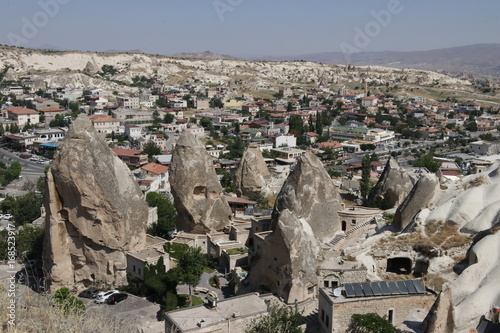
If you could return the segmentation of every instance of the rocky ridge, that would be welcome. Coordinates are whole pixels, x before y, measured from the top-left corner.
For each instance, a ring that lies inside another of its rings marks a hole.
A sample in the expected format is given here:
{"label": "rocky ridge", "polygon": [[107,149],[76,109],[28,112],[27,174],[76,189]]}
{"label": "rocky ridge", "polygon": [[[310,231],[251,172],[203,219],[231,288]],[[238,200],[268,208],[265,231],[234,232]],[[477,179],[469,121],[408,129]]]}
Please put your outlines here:
{"label": "rocky ridge", "polygon": [[[402,83],[425,85],[441,84],[465,87],[470,85],[469,81],[453,78],[436,72],[405,69],[395,69],[377,66],[358,66],[354,69],[345,65],[332,65],[310,62],[291,62],[279,61],[275,62],[213,59],[214,60],[196,59],[179,59],[155,55],[139,54],[99,53],[70,51],[66,52],[44,52],[39,50],[21,49],[0,46],[0,67],[12,65],[17,75],[30,76],[32,81],[44,81],[48,87],[86,88],[90,86],[106,89],[113,89],[120,86],[114,80],[132,83],[132,78],[139,75],[156,76],[159,81],[172,83],[182,81],[186,83],[194,82],[194,78],[203,83],[226,84],[242,77],[247,77],[240,88],[247,89],[268,89],[270,85],[282,82],[291,82],[314,83],[322,85],[356,82],[383,84],[396,81]],[[120,72],[106,80],[93,72],[104,65],[111,65]]]}

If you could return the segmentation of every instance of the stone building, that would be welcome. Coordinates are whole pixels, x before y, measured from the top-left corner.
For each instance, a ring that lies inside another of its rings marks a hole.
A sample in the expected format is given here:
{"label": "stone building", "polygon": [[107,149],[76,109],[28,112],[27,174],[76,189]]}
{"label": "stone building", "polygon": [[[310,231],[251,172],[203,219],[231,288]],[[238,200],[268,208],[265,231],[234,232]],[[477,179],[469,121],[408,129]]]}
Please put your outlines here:
{"label": "stone building", "polygon": [[348,329],[353,314],[362,314],[375,313],[391,322],[396,327],[400,326],[409,316],[414,311],[420,311],[427,314],[435,300],[435,295],[427,292],[423,284],[420,280],[407,280],[405,281],[384,281],[346,284],[341,288],[337,289],[325,288],[320,289],[318,319],[321,333],[344,332]]}

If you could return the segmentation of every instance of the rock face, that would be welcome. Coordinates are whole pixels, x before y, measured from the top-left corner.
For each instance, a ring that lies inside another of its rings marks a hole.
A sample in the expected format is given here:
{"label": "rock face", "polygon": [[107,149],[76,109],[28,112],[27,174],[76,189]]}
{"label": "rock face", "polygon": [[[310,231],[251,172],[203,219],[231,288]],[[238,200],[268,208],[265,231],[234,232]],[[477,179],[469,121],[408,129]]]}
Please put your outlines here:
{"label": "rock face", "polygon": [[320,244],[326,240],[330,240],[334,233],[341,228],[337,212],[341,209],[340,197],[331,179],[326,172],[318,158],[307,152],[300,159],[296,167],[288,177],[276,201],[272,216],[271,233],[264,239],[263,243],[257,250],[256,255],[252,260],[252,267],[249,281],[256,287],[265,286],[273,291],[277,291],[288,303],[293,303],[295,299],[302,301],[313,297],[317,288],[318,279],[316,273]]}
{"label": "rock face", "polygon": [[260,150],[257,145],[250,145],[243,155],[235,175],[235,179],[237,195],[250,197],[257,193],[266,196],[269,191],[268,187],[271,181],[271,175],[264,161],[264,159]]}
{"label": "rock face", "polygon": [[439,188],[439,181],[438,177],[432,174],[433,175],[423,175],[413,187],[410,193],[397,209],[395,215],[392,225],[400,230],[404,230],[412,221],[415,216],[424,208],[428,206],[435,194]]}
{"label": "rock face", "polygon": [[469,265],[456,280],[446,285],[427,317],[425,321],[426,325],[425,332],[435,333],[448,332],[467,332],[471,328],[476,328],[479,322],[479,318],[484,315],[489,320],[490,306],[500,304],[500,292],[498,286],[500,282],[500,231],[483,238],[471,248],[469,255]]}
{"label": "rock face", "polygon": [[145,248],[148,207],[138,186],[127,167],[111,150],[94,129],[89,119],[81,114],[74,122],[63,141],[47,175],[46,190],[46,228],[44,248],[44,266],[48,273],[51,288],[85,286],[97,282],[109,285],[117,286],[126,284],[126,253],[139,251]]}
{"label": "rock face", "polygon": [[230,208],[225,198],[222,194],[222,188],[215,172],[212,159],[207,153],[205,148],[199,140],[188,131],[184,131],[180,137],[173,153],[171,169],[170,182],[175,206],[178,212],[177,223],[177,228],[187,232],[204,234],[214,231],[220,230],[229,225],[232,213]]}
{"label": "rock face", "polygon": [[392,206],[396,206],[400,205],[410,192],[412,189],[415,182],[404,169],[400,167],[396,161],[391,157],[390,157],[381,176],[376,184],[371,191],[368,198],[370,202],[374,200],[378,197],[381,197],[389,201]]}
{"label": "rock face", "polygon": [[101,70],[97,64],[94,59],[88,61],[83,71],[86,72],[93,74],[97,73]]}
{"label": "rock face", "polygon": [[277,225],[281,215],[286,211],[300,219],[304,219],[310,225],[315,237],[322,243],[331,239],[336,232],[341,230],[341,223],[337,212],[342,209],[340,196],[331,178],[325,170],[320,160],[314,155],[310,153],[306,153],[300,157],[300,160],[283,185],[276,201],[272,215],[273,225]]}
{"label": "rock face", "polygon": [[500,181],[498,165],[494,165],[488,172],[466,176],[461,179],[452,181],[432,175],[422,176],[403,203],[397,208],[393,224],[401,230],[405,229],[414,218],[423,224],[431,222],[449,222],[458,226],[461,232],[475,233],[487,230],[497,224],[500,219]]}

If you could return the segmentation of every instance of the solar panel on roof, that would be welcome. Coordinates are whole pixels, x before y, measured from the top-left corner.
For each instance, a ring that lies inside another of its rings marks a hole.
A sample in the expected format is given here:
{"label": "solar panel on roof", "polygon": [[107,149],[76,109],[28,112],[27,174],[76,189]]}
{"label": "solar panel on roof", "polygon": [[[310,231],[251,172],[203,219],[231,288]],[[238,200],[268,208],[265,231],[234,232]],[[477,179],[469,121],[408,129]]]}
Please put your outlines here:
{"label": "solar panel on roof", "polygon": [[353,286],[356,297],[361,297],[365,296],[365,295],[361,286],[362,285],[358,283],[354,283]]}
{"label": "solar panel on roof", "polygon": [[376,296],[380,296],[383,295],[383,292],[380,286],[379,282],[371,282],[370,284],[374,295]]}
{"label": "solar panel on roof", "polygon": [[392,294],[386,281],[380,281],[378,283],[382,290],[382,294],[385,295],[390,295]]}
{"label": "solar panel on roof", "polygon": [[390,291],[391,295],[397,295],[401,294],[397,285],[395,282],[396,281],[387,281],[387,284]]}
{"label": "solar panel on roof", "polygon": [[407,294],[409,293],[408,290],[404,281],[396,281],[396,283],[401,294]]}
{"label": "solar panel on roof", "polygon": [[408,281],[404,281],[410,295],[411,294],[417,294],[417,293],[416,289],[413,283],[413,280],[406,280]]}
{"label": "solar panel on roof", "polygon": [[361,283],[361,286],[366,297],[367,296],[374,296],[374,294],[371,287],[371,283],[363,282],[365,283]]}
{"label": "solar panel on roof", "polygon": [[419,293],[425,293],[425,288],[423,282],[420,280],[413,280],[413,284],[418,294]]}
{"label": "solar panel on roof", "polygon": [[346,297],[355,297],[355,294],[354,289],[352,285],[353,284],[345,284],[344,287],[346,293]]}

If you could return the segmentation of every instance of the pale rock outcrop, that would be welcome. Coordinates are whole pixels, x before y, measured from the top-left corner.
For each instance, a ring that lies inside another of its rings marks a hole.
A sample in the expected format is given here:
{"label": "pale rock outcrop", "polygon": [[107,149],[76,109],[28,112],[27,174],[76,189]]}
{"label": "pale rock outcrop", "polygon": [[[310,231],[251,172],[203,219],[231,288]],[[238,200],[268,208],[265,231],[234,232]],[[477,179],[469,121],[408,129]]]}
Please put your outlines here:
{"label": "pale rock outcrop", "polygon": [[316,274],[320,244],[332,237],[334,233],[341,229],[338,212],[341,208],[340,197],[331,179],[326,172],[318,158],[309,152],[300,157],[298,163],[285,182],[275,204],[272,216],[271,227],[272,231],[264,240],[263,244],[258,248],[255,256],[252,260],[250,281],[255,287],[265,286],[273,291],[277,291],[286,302],[293,303],[295,299],[301,301],[311,298],[315,294],[311,290],[317,287],[318,279]]}
{"label": "pale rock outcrop", "polygon": [[271,182],[271,175],[266,165],[260,149],[255,145],[251,145],[246,150],[243,155],[235,175],[236,192],[238,196],[244,196],[251,197],[252,195],[259,194],[265,196],[270,192],[268,187]]}
{"label": "pale rock outcrop", "polygon": [[415,216],[419,213],[421,209],[428,207],[439,188],[439,178],[433,174],[430,175],[422,175],[422,176],[413,187],[409,194],[397,209],[394,218],[392,225],[399,230],[404,230],[413,220]]}
{"label": "pale rock outcrop", "polygon": [[368,199],[370,201],[374,201],[377,197],[381,197],[389,201],[392,206],[399,206],[411,191],[415,182],[413,178],[402,168],[398,164],[391,156],[387,162],[384,170],[376,185],[371,189]]}
{"label": "pale rock outcrop", "polygon": [[293,215],[300,219],[304,219],[310,225],[314,235],[320,243],[330,240],[336,232],[341,230],[341,222],[337,212],[342,209],[340,195],[331,178],[324,168],[320,160],[314,155],[310,153],[306,153],[300,157],[299,161],[294,169],[284,183],[276,201],[272,215],[273,221],[273,225],[276,226],[282,213],[287,210]]}
{"label": "pale rock outcrop", "polygon": [[480,232],[488,229],[500,222],[500,177],[498,177],[498,165],[494,165],[488,172],[466,176],[461,179],[453,181],[443,178],[439,179],[433,175],[422,176],[403,203],[397,209],[394,220],[393,225],[402,230],[416,217],[420,223],[425,224],[432,222],[449,222],[457,225],[461,232],[474,233]]}
{"label": "pale rock outcrop", "polygon": [[94,59],[92,59],[88,61],[83,71],[88,73],[95,74],[99,72],[101,70],[97,64]]}
{"label": "pale rock outcrop", "polygon": [[468,332],[470,328],[474,328],[478,325],[480,317],[484,315],[489,319],[490,307],[493,305],[500,306],[500,253],[500,231],[483,238],[472,247],[469,256],[469,266],[453,281],[446,285],[436,303],[426,319],[426,332],[432,333],[451,332]]}
{"label": "pale rock outcrop", "polygon": [[115,155],[95,130],[89,119],[84,115],[80,115],[73,123],[61,144],[47,175],[46,188],[46,227],[44,249],[44,267],[48,273],[48,279],[53,290],[63,286],[72,287],[86,286],[96,283],[117,286],[126,284],[126,253],[144,250],[146,243],[146,230],[148,207],[139,188],[127,166]]}
{"label": "pale rock outcrop", "polygon": [[175,206],[177,210],[177,228],[183,231],[202,234],[223,229],[230,224],[232,212],[222,192],[222,188],[215,172],[212,159],[201,142],[190,131],[184,131],[179,138],[173,153],[170,174],[170,182]]}

